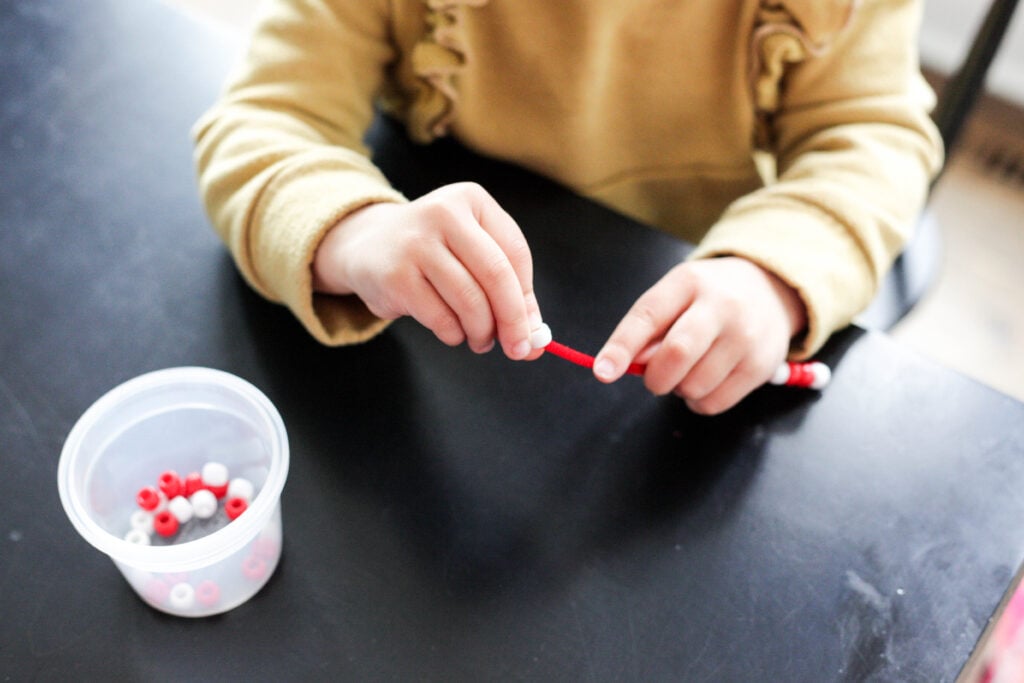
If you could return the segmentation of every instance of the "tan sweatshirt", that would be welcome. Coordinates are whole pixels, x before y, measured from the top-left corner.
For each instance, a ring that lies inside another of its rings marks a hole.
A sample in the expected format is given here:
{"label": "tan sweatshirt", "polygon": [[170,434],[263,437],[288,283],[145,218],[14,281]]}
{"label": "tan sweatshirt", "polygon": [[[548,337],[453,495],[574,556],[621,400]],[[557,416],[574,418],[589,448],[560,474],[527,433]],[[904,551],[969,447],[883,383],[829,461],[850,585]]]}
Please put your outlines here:
{"label": "tan sweatshirt", "polygon": [[914,0],[271,0],[221,99],[194,127],[201,191],[211,219],[250,284],[268,299],[285,303],[319,341],[337,345],[365,340],[385,327],[355,298],[313,294],[311,261],[323,234],[347,213],[370,202],[406,201],[371,163],[361,142],[378,102],[406,122],[410,136],[421,142],[450,134],[481,153],[523,165],[617,210],[697,244],[694,259],[727,254],[745,256],[772,271],[797,290],[808,308],[809,329],[793,355],[808,356],[869,303],[879,281],[912,230],[932,176],[941,165],[941,144],[927,113],[934,100],[918,71],[916,35],[922,3]]}

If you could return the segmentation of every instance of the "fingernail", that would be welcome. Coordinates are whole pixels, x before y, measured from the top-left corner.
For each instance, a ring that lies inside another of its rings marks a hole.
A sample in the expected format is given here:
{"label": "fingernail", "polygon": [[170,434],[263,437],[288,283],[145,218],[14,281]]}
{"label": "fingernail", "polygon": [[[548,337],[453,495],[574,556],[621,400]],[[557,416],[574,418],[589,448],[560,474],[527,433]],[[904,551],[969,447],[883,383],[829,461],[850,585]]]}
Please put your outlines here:
{"label": "fingernail", "polygon": [[615,376],[616,370],[614,363],[610,360],[606,358],[601,358],[595,362],[594,371],[599,378],[609,380]]}
{"label": "fingernail", "polygon": [[543,319],[539,311],[540,310],[532,310],[528,316],[528,320],[531,330],[535,330],[543,323]]}
{"label": "fingernail", "polygon": [[512,349],[512,358],[518,360],[524,358],[529,354],[532,349],[531,344],[529,340],[521,340],[520,342],[516,343]]}

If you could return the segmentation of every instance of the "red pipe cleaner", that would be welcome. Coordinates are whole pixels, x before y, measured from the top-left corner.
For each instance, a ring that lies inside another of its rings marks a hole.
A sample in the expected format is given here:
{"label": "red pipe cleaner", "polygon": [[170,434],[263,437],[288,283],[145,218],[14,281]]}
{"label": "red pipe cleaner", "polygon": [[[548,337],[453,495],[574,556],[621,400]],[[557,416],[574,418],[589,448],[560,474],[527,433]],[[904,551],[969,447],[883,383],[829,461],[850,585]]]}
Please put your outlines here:
{"label": "red pipe cleaner", "polygon": [[[790,362],[784,363],[780,370],[783,376],[771,379],[770,383],[802,388],[822,389],[828,382],[831,374],[827,366],[819,362],[813,361],[804,363]],[[595,362],[594,357],[552,340],[544,349],[554,355],[586,368],[592,368]],[[646,365],[634,362],[630,364],[626,372],[633,375],[642,376],[646,369]]]}
{"label": "red pipe cleaner", "polygon": [[[595,361],[594,357],[566,346],[556,341],[551,341],[545,348],[545,350],[559,357],[581,366],[588,368],[592,368]],[[633,375],[642,376],[646,368],[645,364],[631,363],[626,372]]]}

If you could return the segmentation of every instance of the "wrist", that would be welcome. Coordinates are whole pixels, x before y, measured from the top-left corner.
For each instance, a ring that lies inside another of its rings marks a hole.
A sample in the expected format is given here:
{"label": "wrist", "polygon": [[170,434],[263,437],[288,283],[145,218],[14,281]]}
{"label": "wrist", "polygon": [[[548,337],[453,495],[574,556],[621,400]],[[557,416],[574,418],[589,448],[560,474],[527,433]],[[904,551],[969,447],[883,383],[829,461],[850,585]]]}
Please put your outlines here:
{"label": "wrist", "polygon": [[311,267],[314,292],[336,295],[345,295],[354,293],[354,289],[351,285],[347,265],[347,256],[351,250],[353,241],[357,239],[360,227],[373,221],[374,212],[387,204],[368,204],[351,211],[340,219],[326,231],[315,251]]}
{"label": "wrist", "polygon": [[791,286],[774,273],[766,271],[772,286],[777,295],[787,320],[790,340],[805,333],[807,326],[808,316],[805,302],[797,289]]}

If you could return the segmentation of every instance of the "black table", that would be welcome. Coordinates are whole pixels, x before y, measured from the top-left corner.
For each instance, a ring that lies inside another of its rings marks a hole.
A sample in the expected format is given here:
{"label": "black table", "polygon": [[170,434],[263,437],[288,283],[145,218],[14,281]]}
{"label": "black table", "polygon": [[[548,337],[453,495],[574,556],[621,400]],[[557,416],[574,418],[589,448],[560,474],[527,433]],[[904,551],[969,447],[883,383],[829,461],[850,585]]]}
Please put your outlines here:
{"label": "black table", "polygon": [[[188,127],[213,98],[236,45],[151,0],[13,0],[0,4],[0,627],[0,679],[207,680],[672,680],[701,681],[952,680],[967,660],[1024,554],[1024,405],[917,357],[881,335],[853,328],[838,335],[820,356],[834,367],[834,382],[823,394],[766,387],[720,418],[695,417],[678,400],[652,398],[632,377],[608,387],[556,357],[523,364],[445,347],[416,325],[401,321],[371,343],[343,349],[320,348],[285,312],[248,291],[202,215],[194,187]],[[199,621],[173,618],[144,606],[110,562],[76,535],[57,500],[56,467],[63,440],[77,417],[102,393],[134,375],[177,365],[205,365],[233,372],[264,390],[281,411],[290,435],[293,465],[283,497],[285,551],[276,575],[252,601],[225,615]],[[685,253],[686,247],[540,179],[443,143],[429,150],[408,146],[387,122],[373,131],[379,161],[410,196],[455,179],[479,179],[520,222],[536,254],[537,287],[547,319],[564,342],[593,352],[638,293]]]}

